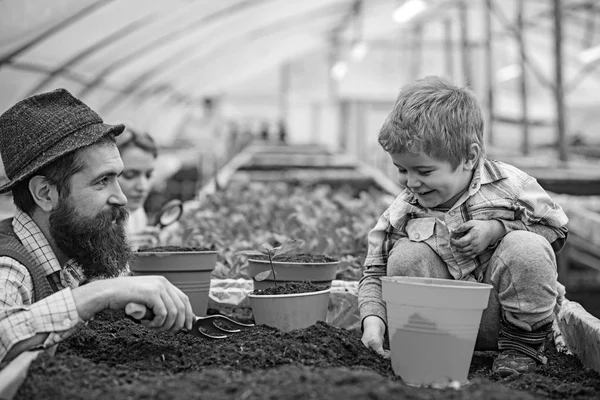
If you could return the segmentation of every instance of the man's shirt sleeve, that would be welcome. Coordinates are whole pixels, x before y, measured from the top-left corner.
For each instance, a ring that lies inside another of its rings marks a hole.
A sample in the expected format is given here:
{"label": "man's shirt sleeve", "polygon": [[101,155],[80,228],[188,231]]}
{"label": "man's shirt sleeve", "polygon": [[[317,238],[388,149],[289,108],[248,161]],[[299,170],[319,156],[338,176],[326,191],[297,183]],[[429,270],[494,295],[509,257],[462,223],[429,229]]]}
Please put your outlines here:
{"label": "man's shirt sleeve", "polygon": [[78,315],[73,296],[69,288],[60,291],[32,304],[33,294],[33,285],[31,277],[26,267],[10,257],[0,257],[0,361],[2,361],[12,346],[39,333],[50,333],[41,348],[49,348],[72,333],[75,327],[83,322]]}

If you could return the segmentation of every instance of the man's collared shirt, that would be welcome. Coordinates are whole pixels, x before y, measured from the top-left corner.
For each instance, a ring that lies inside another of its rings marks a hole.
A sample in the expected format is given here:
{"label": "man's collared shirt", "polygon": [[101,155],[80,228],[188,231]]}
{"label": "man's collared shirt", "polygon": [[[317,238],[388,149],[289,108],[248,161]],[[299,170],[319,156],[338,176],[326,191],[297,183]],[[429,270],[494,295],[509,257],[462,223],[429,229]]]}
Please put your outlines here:
{"label": "man's collared shirt", "polygon": [[491,246],[477,257],[473,259],[462,256],[450,243],[450,234],[460,225],[470,220],[497,220],[503,224],[506,233],[515,230],[527,230],[540,234],[556,247],[561,247],[567,234],[567,217],[560,206],[556,204],[534,178],[513,166],[484,158],[479,162],[467,191],[446,213],[421,207],[415,196],[408,190],[404,190],[382,215],[368,236],[368,251],[364,264],[365,268],[363,277],[360,282],[359,303],[362,318],[368,315],[376,315],[386,321],[385,306],[381,298],[381,284],[380,277],[386,275],[388,257],[395,243],[401,238],[408,238],[413,241],[426,243],[441,257],[448,267],[449,273],[457,280],[481,281],[485,270],[496,246]]}
{"label": "man's collared shirt", "polygon": [[33,220],[25,213],[18,210],[12,222],[14,231],[26,250],[30,252],[51,280],[51,285],[59,289],[55,293],[33,304],[34,292],[32,278],[26,267],[11,257],[0,257],[0,361],[2,361],[11,347],[17,343],[30,338],[39,333],[50,333],[43,344],[43,348],[51,347],[72,333],[83,320],[78,315],[71,289],[77,288],[84,277],[80,266],[70,259],[62,269],[47,239]]}

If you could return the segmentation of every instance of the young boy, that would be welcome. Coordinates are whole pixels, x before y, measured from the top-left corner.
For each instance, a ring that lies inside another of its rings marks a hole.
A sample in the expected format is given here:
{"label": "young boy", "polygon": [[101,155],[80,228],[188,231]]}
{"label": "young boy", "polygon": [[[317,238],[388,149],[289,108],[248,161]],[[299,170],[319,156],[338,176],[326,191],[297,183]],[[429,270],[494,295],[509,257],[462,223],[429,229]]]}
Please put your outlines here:
{"label": "young boy", "polygon": [[368,236],[369,247],[362,279],[359,283],[358,298],[363,330],[362,343],[384,356],[388,356],[383,347],[387,316],[381,290],[380,276],[411,276],[463,280],[488,283],[493,286],[488,307],[483,314],[476,345],[477,350],[501,350],[493,365],[493,371],[504,376],[532,371],[538,362],[545,363],[543,347],[564,294],[564,288],[557,280],[556,253],[562,248],[567,237],[567,217],[559,205],[555,203],[533,177],[514,167],[485,157],[481,108],[474,94],[468,88],[458,87],[440,77],[427,77],[403,87],[392,110],[381,128],[378,139],[398,170],[400,183],[405,188],[381,217]]}

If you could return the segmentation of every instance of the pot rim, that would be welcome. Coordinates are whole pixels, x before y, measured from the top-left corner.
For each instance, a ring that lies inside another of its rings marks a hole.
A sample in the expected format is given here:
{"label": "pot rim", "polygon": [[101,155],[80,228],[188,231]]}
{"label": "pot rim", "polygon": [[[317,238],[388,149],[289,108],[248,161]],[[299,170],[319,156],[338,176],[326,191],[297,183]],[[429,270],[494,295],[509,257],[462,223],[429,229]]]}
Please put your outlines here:
{"label": "pot rim", "polygon": [[[493,286],[490,284],[477,282],[463,281],[455,281],[457,280],[439,278],[419,277],[395,276],[383,276],[379,279],[390,283],[409,284],[413,286],[447,288],[451,289],[470,290],[490,290]],[[455,283],[453,284],[448,284],[448,281]],[[424,282],[424,280],[432,281],[430,282]],[[459,282],[461,284],[455,284]]]}
{"label": "pot rim", "polygon": [[134,252],[135,257],[136,256],[146,256],[157,255],[161,256],[176,255],[183,255],[206,254],[215,254],[218,252],[215,250],[209,250],[205,251],[183,251],[179,252],[173,251],[166,252],[144,251],[138,251]]}
{"label": "pot rim", "polygon": [[317,295],[331,292],[331,288],[329,288],[324,290],[312,292],[296,293],[290,294],[268,295],[260,295],[249,293],[248,294],[249,297],[261,299],[266,298],[284,298],[308,296],[313,295]]}
{"label": "pot rim", "polygon": [[[335,261],[327,262],[313,262],[309,261],[303,262],[281,261],[275,261],[274,259],[273,264],[281,264],[302,265],[326,265],[339,264],[340,262],[339,260]],[[248,258],[248,261],[256,262],[256,263],[269,265],[271,261],[267,260],[263,260]]]}

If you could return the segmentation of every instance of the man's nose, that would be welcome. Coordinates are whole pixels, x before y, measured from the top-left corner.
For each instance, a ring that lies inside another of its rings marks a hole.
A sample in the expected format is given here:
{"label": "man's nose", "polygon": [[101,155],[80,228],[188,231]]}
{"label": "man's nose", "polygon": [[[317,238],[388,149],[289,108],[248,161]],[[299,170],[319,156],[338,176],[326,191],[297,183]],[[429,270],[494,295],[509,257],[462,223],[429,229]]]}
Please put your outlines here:
{"label": "man's nose", "polygon": [[118,182],[115,182],[115,187],[112,194],[109,199],[109,203],[116,205],[125,206],[127,203],[127,198],[123,192]]}

